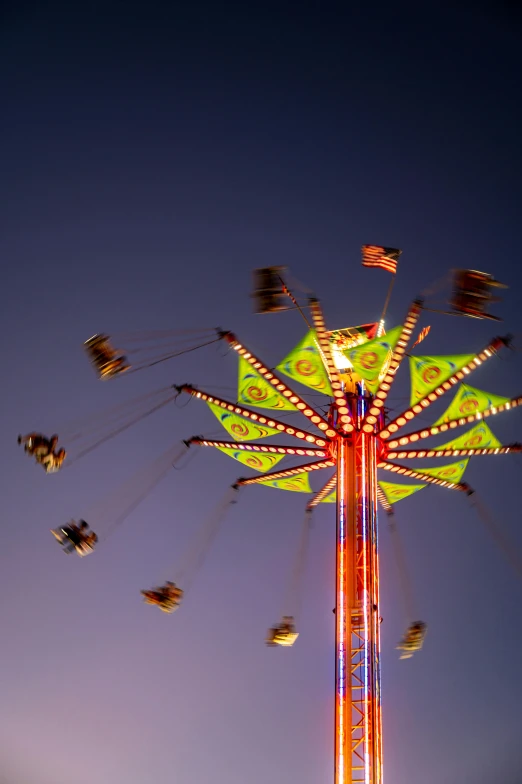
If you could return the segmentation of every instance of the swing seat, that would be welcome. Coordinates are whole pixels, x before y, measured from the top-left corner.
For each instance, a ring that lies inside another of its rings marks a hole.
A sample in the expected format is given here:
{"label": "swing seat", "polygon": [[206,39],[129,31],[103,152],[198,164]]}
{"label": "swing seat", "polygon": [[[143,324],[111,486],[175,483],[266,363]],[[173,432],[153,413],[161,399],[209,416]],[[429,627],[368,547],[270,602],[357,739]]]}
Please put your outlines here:
{"label": "swing seat", "polygon": [[491,275],[474,270],[457,270],[454,275],[453,288],[453,294],[450,304],[454,313],[478,319],[488,319],[501,322],[501,319],[488,313],[487,309],[490,303],[500,301],[499,298],[492,296],[491,288],[506,288],[505,285],[494,279]]}
{"label": "swing seat", "polygon": [[254,270],[254,292],[253,296],[256,301],[256,313],[260,314],[276,312],[289,309],[286,297],[283,291],[283,286],[280,276],[285,268],[283,267],[271,267]]}
{"label": "swing seat", "polygon": [[144,590],[140,591],[146,604],[158,606],[160,610],[169,614],[173,612],[179,607],[183,594],[183,590],[172,583],[168,583],[158,589]]}
{"label": "swing seat", "polygon": [[107,364],[100,365],[98,369],[101,379],[109,378],[124,372],[130,367],[126,362],[126,357],[119,357],[106,363]]}
{"label": "swing seat", "polygon": [[86,542],[83,542],[74,548],[79,557],[84,557],[90,554],[94,551],[94,547]]}
{"label": "swing seat", "polygon": [[274,637],[274,644],[279,645],[285,647],[289,647],[293,646],[299,635],[297,632],[283,631],[278,631]]}
{"label": "swing seat", "polygon": [[401,642],[397,647],[398,650],[402,651],[400,659],[412,658],[413,654],[421,650],[423,645],[427,629],[427,625],[423,621],[418,621],[411,624],[408,628]]}
{"label": "swing seat", "polygon": [[130,368],[125,356],[117,356],[117,353],[110,344],[110,340],[108,336],[102,334],[91,337],[84,345],[88,356],[101,379],[109,378],[119,374]]}
{"label": "swing seat", "polygon": [[62,527],[60,527],[55,529],[51,529],[51,533],[55,538],[59,544],[63,545],[67,536]]}
{"label": "swing seat", "polygon": [[291,647],[297,639],[299,635],[295,630],[295,625],[292,617],[285,617],[281,624],[275,626],[270,629],[265,643],[269,646],[279,645],[285,647]]}
{"label": "swing seat", "polygon": [[170,614],[177,610],[180,605],[180,603],[173,600],[162,600],[158,605],[161,611]]}

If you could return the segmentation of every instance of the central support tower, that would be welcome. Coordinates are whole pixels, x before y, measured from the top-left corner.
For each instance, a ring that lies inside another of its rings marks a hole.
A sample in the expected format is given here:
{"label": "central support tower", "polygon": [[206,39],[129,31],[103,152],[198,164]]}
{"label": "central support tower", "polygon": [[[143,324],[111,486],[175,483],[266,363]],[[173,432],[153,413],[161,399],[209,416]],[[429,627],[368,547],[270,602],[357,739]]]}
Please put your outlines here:
{"label": "central support tower", "polygon": [[346,397],[355,427],[353,433],[337,436],[337,532],[336,631],[335,776],[335,784],[382,784],[382,747],[380,681],[380,626],[377,514],[377,437],[375,433],[364,432],[360,427],[370,400],[359,387],[357,392]]}

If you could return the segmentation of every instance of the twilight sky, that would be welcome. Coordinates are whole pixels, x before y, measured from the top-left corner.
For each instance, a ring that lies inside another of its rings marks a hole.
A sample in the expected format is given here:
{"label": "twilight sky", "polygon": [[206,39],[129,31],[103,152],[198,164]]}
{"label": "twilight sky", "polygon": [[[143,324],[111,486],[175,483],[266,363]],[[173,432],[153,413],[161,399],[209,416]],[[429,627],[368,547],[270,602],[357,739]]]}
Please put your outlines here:
{"label": "twilight sky", "polygon": [[[138,591],[174,575],[195,532],[243,467],[216,451],[200,451],[182,471],[173,471],[93,556],[82,560],[62,555],[48,529],[103,505],[107,493],[122,508],[130,491],[117,488],[178,440],[219,427],[204,404],[166,408],[55,476],[48,477],[17,448],[16,435],[35,428],[58,433],[62,425],[172,383],[190,382],[235,393],[235,360],[220,344],[110,383],[97,382],[81,347],[94,332],[229,327],[273,365],[303,336],[303,325],[296,313],[255,317],[249,296],[251,268],[282,263],[321,298],[331,328],[378,319],[389,277],[360,267],[359,245],[372,241],[404,249],[387,326],[400,323],[412,298],[457,265],[487,270],[511,286],[496,309],[505,325],[424,314],[422,323],[433,325],[421,353],[468,353],[499,332],[520,333],[520,211],[522,202],[521,17],[511,3],[377,2],[355,11],[349,2],[270,3],[10,3],[0,17],[0,154],[3,364],[0,455],[3,548],[0,558],[0,784],[275,784],[292,779],[304,784],[332,781],[333,680],[334,518],[332,505],[321,507],[315,515],[296,647],[284,651],[264,647],[265,629],[279,618],[307,497],[261,487],[244,489],[178,613],[170,617],[142,604]],[[405,627],[389,536],[381,516],[382,665],[386,784],[521,784],[520,584],[462,495],[430,487],[397,507],[420,615],[430,625],[423,654],[400,663],[394,647]],[[465,475],[520,547],[520,457],[477,458]],[[515,352],[494,360],[472,377],[474,385],[498,394],[521,394],[520,358]],[[517,411],[490,421],[502,441],[522,440],[522,416]],[[406,403],[409,376],[404,368],[394,390],[393,404]]]}

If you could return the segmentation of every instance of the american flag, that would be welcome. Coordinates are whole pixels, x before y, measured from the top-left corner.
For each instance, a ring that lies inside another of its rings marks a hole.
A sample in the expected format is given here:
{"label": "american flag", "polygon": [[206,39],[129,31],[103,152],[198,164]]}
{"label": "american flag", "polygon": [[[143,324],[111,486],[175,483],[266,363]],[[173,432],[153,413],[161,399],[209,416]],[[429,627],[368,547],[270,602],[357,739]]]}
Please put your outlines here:
{"label": "american flag", "polygon": [[427,326],[421,330],[415,342],[412,347],[412,349],[419,344],[426,338],[430,331],[431,327],[432,326]]}
{"label": "american flag", "polygon": [[371,245],[362,245],[362,265],[368,267],[376,267],[381,268],[395,275],[397,269],[398,259],[402,251],[397,249]]}

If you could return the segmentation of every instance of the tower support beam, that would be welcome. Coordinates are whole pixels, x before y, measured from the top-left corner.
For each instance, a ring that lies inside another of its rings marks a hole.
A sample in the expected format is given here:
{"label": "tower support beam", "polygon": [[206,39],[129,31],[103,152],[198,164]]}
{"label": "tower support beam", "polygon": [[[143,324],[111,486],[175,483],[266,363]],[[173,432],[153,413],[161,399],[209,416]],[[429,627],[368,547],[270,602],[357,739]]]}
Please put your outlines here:
{"label": "tower support beam", "polygon": [[[335,762],[335,784],[382,784],[382,733],[381,729],[379,609],[376,458],[376,435],[360,430],[338,439],[337,492],[336,646]],[[349,401],[354,421],[362,421],[367,403],[362,395],[352,395]]]}

